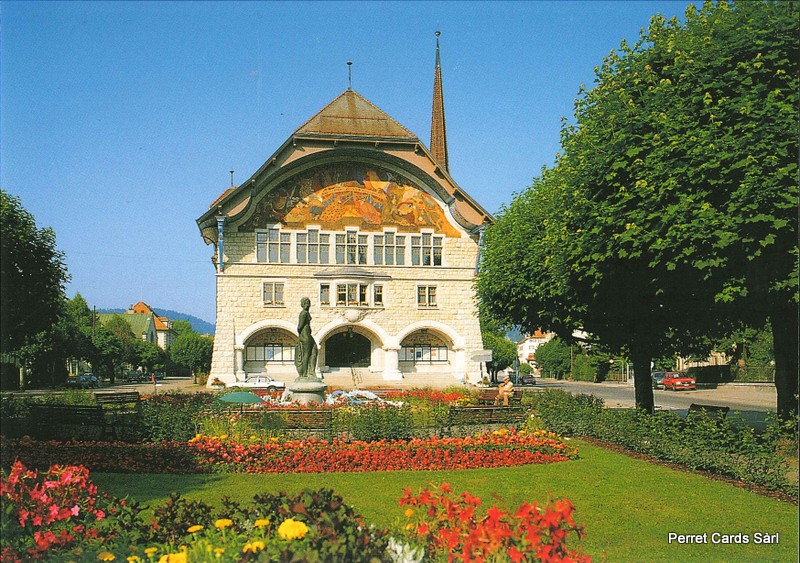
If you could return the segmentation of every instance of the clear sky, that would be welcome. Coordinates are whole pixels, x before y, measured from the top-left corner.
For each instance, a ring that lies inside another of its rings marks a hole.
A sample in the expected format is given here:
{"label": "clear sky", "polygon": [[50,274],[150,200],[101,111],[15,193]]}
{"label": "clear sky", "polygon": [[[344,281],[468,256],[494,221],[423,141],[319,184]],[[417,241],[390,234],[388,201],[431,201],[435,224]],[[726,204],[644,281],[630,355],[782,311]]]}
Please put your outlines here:
{"label": "clear sky", "polygon": [[71,275],[68,297],[81,293],[96,308],[126,307],[141,299],[157,309],[174,309],[213,322],[216,313],[212,247],[204,245],[195,221],[230,183],[231,168],[237,183],[246,179],[304,122],[347,88],[347,60],[352,60],[353,88],[425,141],[429,142],[436,28],[441,30],[441,58],[451,176],[491,214],[528,186],[544,165],[551,165],[558,149],[561,116],[570,117],[580,84],[592,85],[595,67],[624,38],[633,43],[653,14],[682,17],[689,1],[389,2],[0,2],[0,8],[0,187],[19,198],[41,226],[53,227]]}

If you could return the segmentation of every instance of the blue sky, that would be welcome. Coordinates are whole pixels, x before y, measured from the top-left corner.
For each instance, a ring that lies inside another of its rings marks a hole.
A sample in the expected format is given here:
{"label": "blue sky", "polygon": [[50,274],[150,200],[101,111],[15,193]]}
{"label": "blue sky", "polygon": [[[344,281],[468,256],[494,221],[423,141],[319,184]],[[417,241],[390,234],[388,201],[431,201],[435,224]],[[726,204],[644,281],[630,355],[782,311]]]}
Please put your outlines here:
{"label": "blue sky", "polygon": [[125,307],[141,299],[156,308],[177,310],[214,322],[215,288],[212,249],[204,244],[194,221],[229,184],[231,168],[237,181],[246,179],[300,126],[347,87],[347,60],[352,60],[353,88],[428,143],[429,139],[436,28],[441,29],[441,55],[451,176],[492,214],[526,186],[558,152],[561,117],[569,117],[581,83],[592,85],[595,67],[624,38],[633,43],[652,15],[682,16],[689,2],[648,1],[462,2],[0,2],[0,185],[34,215],[39,226],[53,227],[72,278],[67,290],[69,298],[80,292],[93,307]]}

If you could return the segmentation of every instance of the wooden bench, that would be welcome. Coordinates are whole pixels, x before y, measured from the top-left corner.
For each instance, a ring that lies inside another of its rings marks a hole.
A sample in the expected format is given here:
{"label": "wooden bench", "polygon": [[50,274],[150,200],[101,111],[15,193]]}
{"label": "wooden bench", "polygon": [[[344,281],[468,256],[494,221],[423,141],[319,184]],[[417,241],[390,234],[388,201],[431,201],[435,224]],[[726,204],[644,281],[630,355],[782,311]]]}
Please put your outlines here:
{"label": "wooden bench", "polygon": [[730,407],[724,406],[709,405],[692,403],[689,408],[687,414],[687,418],[698,416],[705,416],[714,421],[721,422],[730,410]]}
{"label": "wooden bench", "polygon": [[[127,410],[132,412],[138,408],[141,399],[138,391],[125,391],[123,392],[115,392],[95,393],[95,399],[98,405],[117,410]],[[130,408],[132,405],[133,409]]]}
{"label": "wooden bench", "polygon": [[[499,392],[497,388],[487,388],[478,390],[477,400],[479,405],[494,405]],[[523,394],[523,390],[514,388],[512,391],[512,395],[509,399],[509,406],[514,405],[521,405]]]}
{"label": "wooden bench", "polygon": [[321,434],[328,438],[332,435],[333,427],[333,411],[329,409],[320,409],[316,410],[306,409],[251,408],[242,410],[230,409],[226,411],[232,415],[237,415],[249,417],[260,417],[265,427],[281,430],[297,431],[299,433],[308,433]]}
{"label": "wooden bench", "polygon": [[485,424],[483,425],[498,424],[504,424],[520,422],[525,419],[525,413],[521,406],[466,406],[462,407],[458,406],[453,406],[448,409],[447,420],[449,426]]}
{"label": "wooden bench", "polygon": [[35,404],[30,406],[30,419],[34,432],[38,438],[76,438],[74,430],[67,432],[59,432],[60,429],[78,427],[82,430],[89,428],[99,429],[100,438],[117,437],[114,427],[107,424],[103,408],[99,405],[39,405]]}

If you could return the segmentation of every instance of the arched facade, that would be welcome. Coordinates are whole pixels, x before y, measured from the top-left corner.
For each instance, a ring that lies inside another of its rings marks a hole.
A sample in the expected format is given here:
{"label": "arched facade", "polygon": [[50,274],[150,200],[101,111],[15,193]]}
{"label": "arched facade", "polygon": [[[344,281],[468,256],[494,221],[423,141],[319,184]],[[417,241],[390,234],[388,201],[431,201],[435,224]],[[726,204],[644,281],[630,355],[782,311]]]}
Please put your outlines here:
{"label": "arched facade", "polygon": [[203,238],[214,246],[217,275],[217,326],[211,377],[229,383],[263,372],[290,383],[296,376],[293,359],[301,297],[311,299],[312,330],[319,350],[317,372],[322,379],[343,371],[361,372],[365,382],[404,381],[419,386],[480,378],[480,366],[474,358],[482,348],[473,284],[478,255],[479,230],[489,216],[461,190],[415,136],[358,94],[349,89],[307,122],[243,185],[225,192],[198,221]]}

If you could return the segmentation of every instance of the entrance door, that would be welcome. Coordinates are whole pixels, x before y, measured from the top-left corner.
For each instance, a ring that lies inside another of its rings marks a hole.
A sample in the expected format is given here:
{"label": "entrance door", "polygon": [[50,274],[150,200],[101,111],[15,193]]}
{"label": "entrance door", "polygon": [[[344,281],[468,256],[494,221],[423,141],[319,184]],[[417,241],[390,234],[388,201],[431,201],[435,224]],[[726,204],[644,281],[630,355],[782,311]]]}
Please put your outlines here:
{"label": "entrance door", "polygon": [[342,332],[333,335],[327,339],[325,346],[325,354],[326,364],[330,367],[334,368],[349,367],[368,367],[371,362],[371,345],[369,340],[365,337],[354,332]]}

